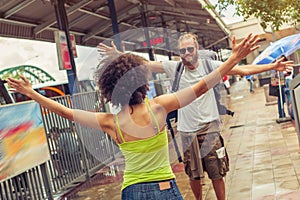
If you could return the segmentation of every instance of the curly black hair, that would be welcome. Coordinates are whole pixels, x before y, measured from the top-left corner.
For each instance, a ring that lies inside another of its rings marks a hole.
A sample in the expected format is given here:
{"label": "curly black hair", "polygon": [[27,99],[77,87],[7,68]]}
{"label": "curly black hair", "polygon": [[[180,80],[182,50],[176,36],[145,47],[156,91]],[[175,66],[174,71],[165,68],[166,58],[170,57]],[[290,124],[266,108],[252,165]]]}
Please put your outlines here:
{"label": "curly black hair", "polygon": [[95,73],[95,78],[101,93],[103,95],[107,102],[111,102],[112,104],[117,106],[130,105],[130,106],[142,103],[149,89],[148,83],[148,79],[150,74],[149,70],[144,64],[148,61],[143,58],[133,54],[127,53],[121,55],[118,57],[108,57],[102,60],[101,60]]}

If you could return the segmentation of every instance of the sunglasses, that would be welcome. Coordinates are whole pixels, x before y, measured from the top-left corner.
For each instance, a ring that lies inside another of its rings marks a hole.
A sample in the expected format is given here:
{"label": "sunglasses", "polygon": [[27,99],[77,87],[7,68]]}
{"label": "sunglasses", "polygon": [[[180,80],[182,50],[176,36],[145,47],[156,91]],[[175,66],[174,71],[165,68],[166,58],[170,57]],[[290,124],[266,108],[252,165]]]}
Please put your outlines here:
{"label": "sunglasses", "polygon": [[194,48],[196,47],[186,47],[188,48],[183,48],[179,49],[180,54],[185,54],[187,50],[190,54],[191,53],[194,52]]}

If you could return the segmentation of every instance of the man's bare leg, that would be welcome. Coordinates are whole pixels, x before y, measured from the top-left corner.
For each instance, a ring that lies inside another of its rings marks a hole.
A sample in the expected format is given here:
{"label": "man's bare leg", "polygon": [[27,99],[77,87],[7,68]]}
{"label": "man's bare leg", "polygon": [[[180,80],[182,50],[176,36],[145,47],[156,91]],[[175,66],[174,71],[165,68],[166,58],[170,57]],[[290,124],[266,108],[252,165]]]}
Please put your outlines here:
{"label": "man's bare leg", "polygon": [[196,199],[197,200],[202,200],[202,187],[201,180],[191,180],[190,183],[191,188]]}
{"label": "man's bare leg", "polygon": [[212,182],[214,189],[216,195],[218,200],[225,200],[225,184],[223,178],[220,179],[212,180]]}

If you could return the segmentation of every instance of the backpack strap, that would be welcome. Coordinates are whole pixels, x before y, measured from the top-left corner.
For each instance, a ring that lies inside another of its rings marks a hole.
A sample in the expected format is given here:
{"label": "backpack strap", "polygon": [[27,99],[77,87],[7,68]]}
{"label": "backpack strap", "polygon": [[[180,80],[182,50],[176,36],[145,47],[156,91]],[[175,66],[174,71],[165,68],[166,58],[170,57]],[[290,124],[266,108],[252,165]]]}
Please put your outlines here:
{"label": "backpack strap", "polygon": [[[225,115],[227,110],[227,107],[221,104],[220,99],[221,101],[220,86],[221,86],[219,82],[218,84],[216,84],[213,88],[213,90],[217,106],[219,114],[221,115]],[[205,64],[204,69],[206,73],[207,74],[211,73],[213,70],[212,66],[211,65],[207,59],[205,59],[206,66]]]}
{"label": "backpack strap", "polygon": [[184,66],[181,60],[180,62],[178,62],[176,69],[175,76],[172,87],[172,91],[170,92],[176,92],[178,90],[179,86],[180,79],[184,68]]}
{"label": "backpack strap", "polygon": [[211,65],[211,63],[209,63],[209,62],[206,58],[205,61],[206,65],[204,67],[206,74],[207,75],[213,71],[213,69]]}

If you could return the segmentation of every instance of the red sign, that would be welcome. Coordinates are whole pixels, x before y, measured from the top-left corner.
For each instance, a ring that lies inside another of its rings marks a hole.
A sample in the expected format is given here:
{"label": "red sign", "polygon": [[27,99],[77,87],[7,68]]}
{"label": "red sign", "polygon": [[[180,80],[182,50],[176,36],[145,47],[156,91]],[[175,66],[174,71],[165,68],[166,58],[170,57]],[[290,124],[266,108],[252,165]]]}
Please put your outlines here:
{"label": "red sign", "polygon": [[[154,45],[160,44],[164,42],[164,38],[162,37],[158,37],[160,38],[156,38],[150,39],[150,44],[151,46]],[[145,41],[141,44],[145,47],[147,47],[147,42]]]}
{"label": "red sign", "polygon": [[72,49],[73,57],[75,58],[79,57],[77,56],[76,43],[74,34],[70,34],[71,47]]}
{"label": "red sign", "polygon": [[59,66],[60,71],[61,70],[68,70],[72,69],[71,63],[70,61],[70,57],[68,48],[66,36],[64,31],[59,31],[59,30],[54,32],[55,34],[55,39],[57,50]]}

